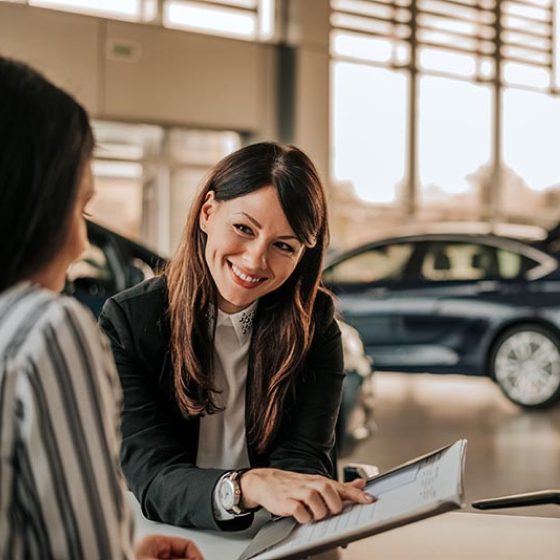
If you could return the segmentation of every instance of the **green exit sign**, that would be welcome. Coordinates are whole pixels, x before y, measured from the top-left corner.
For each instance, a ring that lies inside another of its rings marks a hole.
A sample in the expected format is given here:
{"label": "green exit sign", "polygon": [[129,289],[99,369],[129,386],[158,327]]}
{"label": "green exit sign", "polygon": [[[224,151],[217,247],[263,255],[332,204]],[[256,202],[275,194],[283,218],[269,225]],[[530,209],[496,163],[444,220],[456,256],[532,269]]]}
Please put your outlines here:
{"label": "green exit sign", "polygon": [[130,62],[135,62],[139,60],[141,55],[141,47],[138,42],[126,40],[109,40],[107,47],[108,58],[121,61]]}

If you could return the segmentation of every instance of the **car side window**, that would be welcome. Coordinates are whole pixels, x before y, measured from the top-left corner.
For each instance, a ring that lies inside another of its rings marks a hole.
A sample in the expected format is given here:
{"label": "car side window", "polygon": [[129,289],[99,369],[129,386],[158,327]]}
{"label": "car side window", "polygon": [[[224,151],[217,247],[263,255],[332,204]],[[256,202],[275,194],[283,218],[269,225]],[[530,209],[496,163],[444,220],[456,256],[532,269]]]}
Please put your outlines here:
{"label": "car side window", "polygon": [[[437,242],[429,244],[422,265],[422,275],[425,279],[435,281],[464,280],[476,280],[501,277],[500,262],[498,255],[498,251],[495,247],[474,243],[452,242]],[[509,266],[513,269],[512,262]]]}
{"label": "car side window", "polygon": [[340,262],[326,270],[323,277],[326,283],[366,283],[402,280],[404,272],[413,252],[413,245],[409,243],[403,243],[375,247],[353,256]]}
{"label": "car side window", "polygon": [[529,271],[541,265],[541,263],[532,259],[504,249],[499,249],[497,250],[501,278],[508,279],[514,279],[524,275]]}

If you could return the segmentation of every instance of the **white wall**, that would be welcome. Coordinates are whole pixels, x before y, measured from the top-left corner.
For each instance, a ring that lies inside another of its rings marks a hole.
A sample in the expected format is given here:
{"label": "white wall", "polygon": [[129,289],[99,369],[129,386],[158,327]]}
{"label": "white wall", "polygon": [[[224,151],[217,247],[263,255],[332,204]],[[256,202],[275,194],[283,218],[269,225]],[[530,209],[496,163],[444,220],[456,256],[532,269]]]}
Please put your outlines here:
{"label": "white wall", "polygon": [[131,62],[105,58],[104,114],[113,117],[122,117],[126,119],[184,123],[189,125],[260,132],[267,112],[274,110],[267,96],[267,84],[262,80],[271,61],[267,55],[273,46],[194,34],[157,27],[109,21],[106,25],[107,42],[118,40],[133,41],[141,46],[139,61]]}
{"label": "white wall", "polygon": [[[0,53],[25,61],[44,72],[48,77],[74,94],[87,108],[94,117],[110,119],[247,131],[259,138],[276,138],[275,46],[170,30],[157,26],[114,21],[0,2]],[[133,46],[135,55],[130,60],[110,54],[115,41]]]}
{"label": "white wall", "polygon": [[92,114],[101,114],[100,97],[101,76],[100,71],[100,20],[63,13],[0,2],[0,53],[27,62],[44,73],[56,84],[65,88],[79,99]]}

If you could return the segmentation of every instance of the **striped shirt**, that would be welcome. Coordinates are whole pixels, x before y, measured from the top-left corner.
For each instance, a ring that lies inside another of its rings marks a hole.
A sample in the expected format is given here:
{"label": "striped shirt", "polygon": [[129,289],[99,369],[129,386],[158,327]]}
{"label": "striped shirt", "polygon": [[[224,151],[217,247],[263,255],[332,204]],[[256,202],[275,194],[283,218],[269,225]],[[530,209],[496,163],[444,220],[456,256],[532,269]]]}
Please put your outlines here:
{"label": "striped shirt", "polygon": [[108,343],[100,334],[93,317],[77,301],[27,283],[21,283],[0,294],[0,559],[78,559],[83,560],[132,558],[133,517],[126,500],[124,480],[120,470],[120,416],[121,390]]}

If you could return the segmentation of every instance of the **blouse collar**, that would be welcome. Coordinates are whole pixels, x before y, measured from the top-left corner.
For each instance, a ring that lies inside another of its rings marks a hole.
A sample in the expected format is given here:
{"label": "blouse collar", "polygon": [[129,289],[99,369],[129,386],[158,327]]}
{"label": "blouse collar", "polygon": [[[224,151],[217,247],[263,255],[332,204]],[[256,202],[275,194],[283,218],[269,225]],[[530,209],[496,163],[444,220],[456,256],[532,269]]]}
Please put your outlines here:
{"label": "blouse collar", "polygon": [[211,304],[207,314],[209,326],[212,327],[217,314],[216,328],[217,330],[222,326],[233,326],[240,344],[245,343],[250,337],[252,333],[253,324],[258,304],[258,299],[248,307],[236,313],[229,314],[222,311]]}

